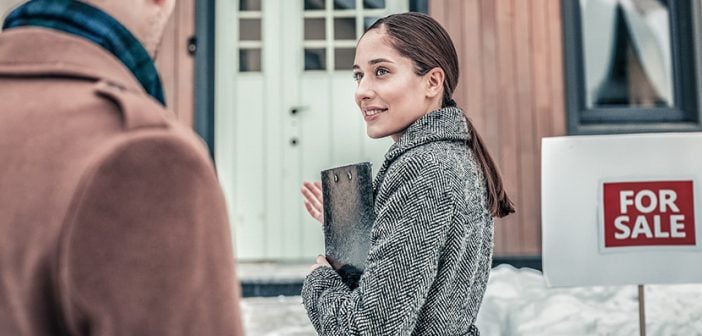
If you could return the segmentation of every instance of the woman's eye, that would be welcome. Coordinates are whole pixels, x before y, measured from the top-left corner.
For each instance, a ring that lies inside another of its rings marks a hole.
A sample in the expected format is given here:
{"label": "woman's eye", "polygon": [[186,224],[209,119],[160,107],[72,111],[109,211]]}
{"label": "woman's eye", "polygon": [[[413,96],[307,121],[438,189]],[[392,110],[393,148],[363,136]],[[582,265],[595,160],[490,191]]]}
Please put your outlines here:
{"label": "woman's eye", "polygon": [[357,72],[353,74],[353,78],[355,81],[359,81],[361,80],[363,76],[360,72]]}
{"label": "woman's eye", "polygon": [[386,69],[382,68],[378,68],[376,71],[376,76],[383,76],[389,73],[390,72]]}

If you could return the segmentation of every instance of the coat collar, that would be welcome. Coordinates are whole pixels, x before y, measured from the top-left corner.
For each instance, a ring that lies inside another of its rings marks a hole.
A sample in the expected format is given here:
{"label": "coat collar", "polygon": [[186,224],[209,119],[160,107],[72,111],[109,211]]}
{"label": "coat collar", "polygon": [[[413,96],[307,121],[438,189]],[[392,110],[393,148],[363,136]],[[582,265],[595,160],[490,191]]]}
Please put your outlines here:
{"label": "coat collar", "polygon": [[385,160],[378,173],[374,182],[375,195],[391,163],[404,153],[413,148],[429,143],[439,141],[460,141],[467,142],[470,138],[470,133],[464,113],[462,110],[456,107],[445,107],[440,109],[430,112],[417,120],[408,127],[398,141],[391,146],[385,156]]}
{"label": "coat collar", "polygon": [[428,113],[411,124],[405,131],[398,141],[393,144],[385,156],[386,161],[392,161],[410,149],[425,144],[436,141],[467,141],[470,135],[464,113],[459,108],[453,107],[446,107]]}
{"label": "coat collar", "polygon": [[85,39],[49,29],[34,27],[10,29],[0,34],[0,75],[4,73],[16,75],[24,73],[38,76],[47,75],[85,78],[104,79],[130,91],[144,93],[144,89],[131,72],[115,57],[107,51]]}

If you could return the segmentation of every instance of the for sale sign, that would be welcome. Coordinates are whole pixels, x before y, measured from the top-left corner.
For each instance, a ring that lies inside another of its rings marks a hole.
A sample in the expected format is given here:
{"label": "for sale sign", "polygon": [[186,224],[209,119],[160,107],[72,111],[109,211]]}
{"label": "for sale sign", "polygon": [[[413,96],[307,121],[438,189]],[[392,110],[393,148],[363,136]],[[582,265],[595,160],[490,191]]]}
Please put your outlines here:
{"label": "for sale sign", "polygon": [[542,150],[542,263],[545,278],[549,286],[583,286],[647,284],[702,283],[702,249],[702,154],[702,132],[553,137],[542,139]]}
{"label": "for sale sign", "polygon": [[603,184],[602,195],[604,246],[606,250],[624,247],[647,246],[696,246],[694,207],[693,180],[683,180],[681,181],[660,181],[608,182]]}

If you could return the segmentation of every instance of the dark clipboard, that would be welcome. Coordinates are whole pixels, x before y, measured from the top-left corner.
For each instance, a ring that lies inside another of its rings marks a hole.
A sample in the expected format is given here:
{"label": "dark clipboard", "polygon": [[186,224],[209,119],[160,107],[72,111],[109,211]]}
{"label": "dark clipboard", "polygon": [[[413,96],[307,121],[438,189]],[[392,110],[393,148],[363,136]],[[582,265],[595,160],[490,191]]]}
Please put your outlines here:
{"label": "dark clipboard", "polygon": [[336,270],[341,265],[351,266],[360,272],[364,271],[364,264],[368,253],[370,242],[370,232],[374,220],[372,178],[372,168],[370,162],[364,162],[321,171],[321,176],[324,204],[324,220],[325,254]]}

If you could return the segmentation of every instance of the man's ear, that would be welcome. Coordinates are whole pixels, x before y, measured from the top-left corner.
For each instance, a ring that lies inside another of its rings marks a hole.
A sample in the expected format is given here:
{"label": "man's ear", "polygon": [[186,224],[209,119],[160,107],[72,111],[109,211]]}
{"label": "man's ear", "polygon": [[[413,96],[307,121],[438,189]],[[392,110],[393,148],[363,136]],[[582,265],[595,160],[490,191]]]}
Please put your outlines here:
{"label": "man's ear", "polygon": [[428,98],[433,98],[443,93],[443,86],[445,75],[444,71],[439,67],[435,67],[428,72],[425,76],[426,85],[426,94]]}

